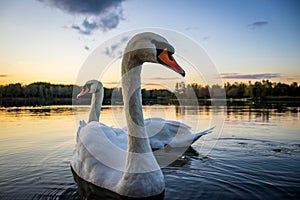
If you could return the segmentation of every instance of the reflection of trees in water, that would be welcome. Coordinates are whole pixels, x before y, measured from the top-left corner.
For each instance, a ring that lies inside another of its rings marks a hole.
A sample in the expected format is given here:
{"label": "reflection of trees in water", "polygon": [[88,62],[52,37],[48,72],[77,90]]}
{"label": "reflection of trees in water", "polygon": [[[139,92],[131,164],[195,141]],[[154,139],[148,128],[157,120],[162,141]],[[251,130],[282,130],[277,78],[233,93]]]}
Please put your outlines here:
{"label": "reflection of trees in water", "polygon": [[282,114],[294,117],[297,117],[299,110],[300,105],[299,104],[295,105],[293,102],[293,104],[283,103],[263,103],[261,104],[248,105],[240,106],[242,105],[237,106],[235,105],[231,106],[227,106],[227,117],[229,118],[233,117],[238,118],[243,118],[248,115],[248,121],[254,120],[252,119],[260,120],[267,123],[270,121],[271,117],[278,115],[282,115]]}
{"label": "reflection of trees in water", "polygon": [[8,107],[17,106],[15,107],[26,106],[38,106],[55,105],[72,105],[72,99],[70,98],[57,98],[53,99],[49,98],[50,99],[40,98],[5,98],[0,101],[0,106]]}
{"label": "reflection of trees in water", "polygon": [[60,116],[73,115],[74,108],[70,106],[64,107],[59,107],[61,106],[55,107],[48,107],[42,106],[40,107],[15,107],[5,108],[1,110],[5,115],[17,117],[28,116],[38,116],[43,117],[56,116]]}
{"label": "reflection of trees in water", "polygon": [[199,106],[195,107],[191,106],[185,106],[175,105],[175,111],[177,116],[192,115],[209,115],[213,112],[226,113],[227,118],[245,118],[247,115],[249,121],[253,118],[260,119],[264,122],[269,122],[270,118],[275,115],[280,114],[285,114],[290,115],[294,117],[297,117],[300,110],[300,105],[296,104],[280,103],[276,104],[272,103],[264,103],[259,105],[245,102],[238,102],[240,103],[228,104],[227,107],[221,106],[219,107],[206,105],[204,106]]}
{"label": "reflection of trees in water", "polygon": [[177,116],[184,115],[200,115],[198,114],[205,115],[209,115],[213,112],[218,113],[222,113],[226,111],[226,107],[224,106],[213,106],[209,105],[212,103],[208,102],[207,105],[202,105],[190,106],[186,106],[176,105],[175,107],[175,111]]}

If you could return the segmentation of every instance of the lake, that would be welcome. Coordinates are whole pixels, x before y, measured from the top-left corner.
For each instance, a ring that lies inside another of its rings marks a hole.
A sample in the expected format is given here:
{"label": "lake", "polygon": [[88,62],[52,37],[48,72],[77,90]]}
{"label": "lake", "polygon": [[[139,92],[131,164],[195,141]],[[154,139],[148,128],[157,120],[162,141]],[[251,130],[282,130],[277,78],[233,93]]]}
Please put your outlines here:
{"label": "lake", "polygon": [[[160,117],[187,122],[192,126],[195,131],[200,131],[216,124],[214,132],[202,138],[194,144],[192,150],[182,155],[179,159],[163,168],[166,186],[165,199],[191,200],[208,199],[300,199],[300,107],[259,107],[248,105],[221,107],[201,106],[197,108],[166,106],[144,106],[145,117]],[[75,138],[79,119],[87,119],[89,106],[80,106],[73,108],[69,106],[48,106],[46,107],[22,107],[0,108],[0,199],[83,199],[87,196],[91,199],[99,199],[97,193],[101,195],[106,192],[89,185],[81,181],[78,187],[75,181],[79,177],[73,176],[70,166],[70,161],[75,143]],[[122,107],[114,106],[104,106],[101,112],[101,121],[106,124],[117,127],[126,124],[122,120]]]}

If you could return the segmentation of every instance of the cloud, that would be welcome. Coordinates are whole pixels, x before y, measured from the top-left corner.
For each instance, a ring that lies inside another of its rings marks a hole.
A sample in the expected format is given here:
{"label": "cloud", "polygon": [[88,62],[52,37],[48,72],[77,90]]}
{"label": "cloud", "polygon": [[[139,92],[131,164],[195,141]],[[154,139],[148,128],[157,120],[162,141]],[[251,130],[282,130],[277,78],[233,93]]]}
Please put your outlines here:
{"label": "cloud", "polygon": [[90,22],[86,19],[82,22],[82,26],[87,29],[89,30],[93,30],[97,28],[98,26],[96,22],[92,21]]}
{"label": "cloud", "polygon": [[86,35],[90,35],[91,33],[91,31],[90,30],[86,30],[77,25],[72,25],[71,28],[78,31],[80,33]]}
{"label": "cloud", "polygon": [[116,81],[113,81],[109,82],[103,82],[103,84],[120,84],[120,82]]}
{"label": "cloud", "polygon": [[255,21],[257,22],[253,22],[253,23],[248,25],[249,28],[254,29],[261,27],[266,26],[270,23],[266,21]]}
{"label": "cloud", "polygon": [[151,89],[149,90],[154,89],[167,89],[168,91],[173,93],[175,90],[173,89],[168,88],[161,84],[155,83],[142,83],[142,88],[145,89]]}
{"label": "cloud", "polygon": [[226,79],[266,79],[277,78],[281,77],[280,74],[274,73],[269,73],[253,74],[246,74],[230,73],[222,73],[220,74],[221,78]]}
{"label": "cloud", "polygon": [[72,24],[71,29],[77,30],[80,34],[89,35],[93,33],[93,31],[99,30],[106,31],[113,29],[117,27],[121,20],[124,20],[123,13],[122,2],[126,0],[63,0],[59,1],[55,0],[37,0],[39,1],[48,5],[48,6],[56,8],[62,11],[71,15],[79,15],[84,18],[80,24]]}
{"label": "cloud", "polygon": [[91,49],[87,46],[85,46],[84,49],[88,51]]}
{"label": "cloud", "polygon": [[109,15],[103,16],[101,19],[100,17],[101,24],[100,22],[99,26],[106,30],[108,30],[116,28],[118,25],[120,20],[124,19],[123,17],[122,10],[117,11],[119,12],[114,12],[107,14]]}
{"label": "cloud", "polygon": [[91,32],[100,28],[98,23],[96,21],[98,20],[94,19],[91,19],[85,18],[81,24],[82,25],[76,25],[74,24],[70,27],[75,30],[76,30],[80,33],[84,35],[90,35],[93,33]]}
{"label": "cloud", "polygon": [[113,8],[120,7],[122,2],[125,0],[63,0],[59,1],[55,0],[37,0],[39,1],[47,4],[48,5],[59,9],[70,14],[77,15],[75,14],[93,15],[97,15],[102,13],[107,12],[108,9]]}
{"label": "cloud", "polygon": [[198,30],[200,28],[197,26],[188,26],[190,27],[186,27],[185,30],[187,31]]}
{"label": "cloud", "polygon": [[0,74],[0,78],[4,78],[9,76],[8,75],[2,74]]}
{"label": "cloud", "polygon": [[150,80],[175,80],[179,78],[177,77],[165,77],[167,78],[159,77],[154,77],[152,78],[147,78]]}
{"label": "cloud", "polygon": [[103,53],[108,56],[113,58],[114,57],[121,57],[123,52],[123,46],[129,39],[129,37],[125,36],[126,37],[122,37],[120,41],[118,41],[115,43],[109,46],[105,47],[105,51]]}
{"label": "cloud", "polygon": [[212,37],[208,36],[205,36],[201,39],[204,41],[206,41],[210,39]]}

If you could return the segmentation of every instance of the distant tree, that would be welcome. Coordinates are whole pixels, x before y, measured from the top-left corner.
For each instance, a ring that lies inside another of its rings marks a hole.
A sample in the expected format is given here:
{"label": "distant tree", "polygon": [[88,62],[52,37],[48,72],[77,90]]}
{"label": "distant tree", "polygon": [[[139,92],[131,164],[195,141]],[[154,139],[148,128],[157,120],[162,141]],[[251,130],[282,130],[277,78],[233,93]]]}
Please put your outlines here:
{"label": "distant tree", "polygon": [[293,96],[300,96],[300,88],[297,83],[298,82],[293,82],[290,86],[290,95]]}
{"label": "distant tree", "polygon": [[5,90],[6,96],[13,97],[20,97],[22,93],[22,88],[20,83],[16,83],[14,84],[9,84],[9,85],[5,87]]}

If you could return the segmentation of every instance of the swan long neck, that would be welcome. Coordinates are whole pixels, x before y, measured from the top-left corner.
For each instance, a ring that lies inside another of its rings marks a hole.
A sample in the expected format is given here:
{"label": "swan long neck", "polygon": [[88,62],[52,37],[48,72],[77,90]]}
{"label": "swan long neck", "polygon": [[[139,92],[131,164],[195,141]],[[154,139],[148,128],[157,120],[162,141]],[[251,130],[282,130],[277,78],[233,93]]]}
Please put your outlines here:
{"label": "swan long neck", "polygon": [[95,93],[93,93],[91,101],[91,106],[89,116],[88,122],[95,121],[99,121],[100,114],[103,98],[103,87],[102,89],[98,91]]}
{"label": "swan long neck", "polygon": [[136,63],[132,62],[131,63],[132,59],[128,59],[125,55],[122,62],[122,87],[124,104],[128,130],[128,151],[138,153],[146,153],[151,152],[151,149],[148,137],[144,125],[144,120],[142,108],[141,85],[141,71],[142,65],[136,65]]}

